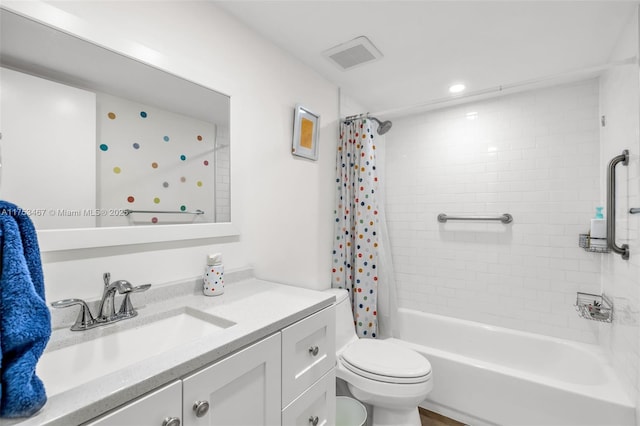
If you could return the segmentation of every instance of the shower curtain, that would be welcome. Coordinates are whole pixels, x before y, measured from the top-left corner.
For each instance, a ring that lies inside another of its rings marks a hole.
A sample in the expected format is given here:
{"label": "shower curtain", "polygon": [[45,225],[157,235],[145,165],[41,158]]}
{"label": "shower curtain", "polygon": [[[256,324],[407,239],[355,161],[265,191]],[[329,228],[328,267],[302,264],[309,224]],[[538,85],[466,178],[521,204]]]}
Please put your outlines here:
{"label": "shower curtain", "polygon": [[336,173],[336,191],[332,278],[332,287],[348,289],[351,300],[357,336],[375,338],[378,334],[378,298],[380,215],[379,216],[378,180],[375,157],[375,137],[371,120],[364,118],[341,123],[337,156]]}

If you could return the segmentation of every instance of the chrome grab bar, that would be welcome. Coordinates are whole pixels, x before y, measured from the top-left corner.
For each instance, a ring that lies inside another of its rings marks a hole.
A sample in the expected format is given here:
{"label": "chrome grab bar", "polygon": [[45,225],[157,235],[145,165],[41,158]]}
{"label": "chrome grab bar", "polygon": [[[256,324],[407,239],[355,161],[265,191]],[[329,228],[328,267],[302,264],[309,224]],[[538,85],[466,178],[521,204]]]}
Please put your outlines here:
{"label": "chrome grab bar", "polygon": [[513,222],[513,215],[506,213],[496,217],[492,216],[449,216],[441,212],[437,217],[438,222],[445,223],[449,220],[475,221],[499,221],[506,224]]}
{"label": "chrome grab bar", "polygon": [[640,208],[631,208],[629,211],[630,214],[636,214],[640,213]]}
{"label": "chrome grab bar", "polygon": [[607,173],[607,246],[614,252],[621,255],[624,260],[629,260],[629,247],[626,243],[619,247],[615,241],[615,234],[616,228],[615,226],[616,214],[615,210],[616,206],[615,198],[616,198],[615,168],[620,163],[625,166],[627,166],[629,162],[629,150],[624,149],[622,154],[615,157],[609,162]]}
{"label": "chrome grab bar", "polygon": [[188,214],[201,215],[205,213],[205,212],[199,209],[193,212],[189,211],[165,211],[143,210],[136,210],[126,209],[123,211],[126,216],[130,215],[132,213],[144,213],[167,214]]}

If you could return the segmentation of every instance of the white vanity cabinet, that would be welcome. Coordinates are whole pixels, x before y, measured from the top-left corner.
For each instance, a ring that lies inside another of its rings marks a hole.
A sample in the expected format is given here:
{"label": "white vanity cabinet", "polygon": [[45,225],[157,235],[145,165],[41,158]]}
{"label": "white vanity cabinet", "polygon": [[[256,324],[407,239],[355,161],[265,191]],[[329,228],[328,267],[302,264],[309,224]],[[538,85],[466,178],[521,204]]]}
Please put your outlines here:
{"label": "white vanity cabinet", "polygon": [[141,397],[112,412],[92,421],[88,422],[85,426],[178,426],[182,415],[182,382],[178,380]]}
{"label": "white vanity cabinet", "polygon": [[335,318],[334,307],[330,306],[299,321],[228,356],[127,404],[86,424],[92,426],[250,426],[330,426],[335,424]]}
{"label": "white vanity cabinet", "polygon": [[261,425],[280,425],[281,368],[281,334],[277,333],[254,344],[183,379],[183,426],[208,425],[232,426]]}

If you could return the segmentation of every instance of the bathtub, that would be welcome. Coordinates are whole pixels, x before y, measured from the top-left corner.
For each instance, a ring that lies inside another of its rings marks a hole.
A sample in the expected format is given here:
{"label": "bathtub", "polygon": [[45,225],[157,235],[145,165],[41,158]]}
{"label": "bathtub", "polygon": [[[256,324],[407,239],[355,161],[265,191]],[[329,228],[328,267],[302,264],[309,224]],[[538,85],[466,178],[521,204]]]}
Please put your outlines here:
{"label": "bathtub", "polygon": [[618,426],[635,425],[635,406],[625,392],[599,346],[577,343],[530,333],[523,332],[401,308],[398,315],[399,335],[391,340],[411,348],[424,355],[432,364],[434,387],[427,399],[420,406],[474,426],[493,425],[563,425],[614,425]]}

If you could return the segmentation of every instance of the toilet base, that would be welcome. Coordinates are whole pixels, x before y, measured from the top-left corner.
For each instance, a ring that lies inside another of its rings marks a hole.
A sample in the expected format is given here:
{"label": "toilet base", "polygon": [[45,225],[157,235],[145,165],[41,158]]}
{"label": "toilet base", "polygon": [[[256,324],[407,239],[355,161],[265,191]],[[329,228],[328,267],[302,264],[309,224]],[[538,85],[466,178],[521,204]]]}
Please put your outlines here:
{"label": "toilet base", "polygon": [[407,410],[394,410],[378,406],[373,406],[373,419],[372,426],[421,426],[419,412],[417,407]]}

